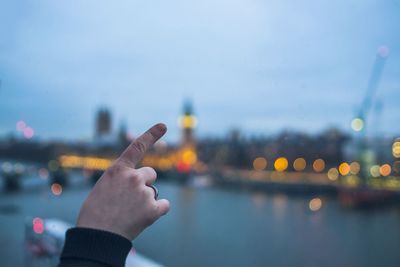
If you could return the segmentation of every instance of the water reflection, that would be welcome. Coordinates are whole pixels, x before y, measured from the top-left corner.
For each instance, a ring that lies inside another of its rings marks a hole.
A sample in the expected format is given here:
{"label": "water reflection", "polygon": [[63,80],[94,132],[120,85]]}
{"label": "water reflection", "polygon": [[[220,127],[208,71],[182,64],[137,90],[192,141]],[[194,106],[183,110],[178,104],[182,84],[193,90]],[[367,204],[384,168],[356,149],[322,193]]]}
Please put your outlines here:
{"label": "water reflection", "polygon": [[252,201],[254,205],[258,211],[262,209],[264,207],[267,200],[267,197],[265,193],[264,193],[257,192],[252,195]]}
{"label": "water reflection", "polygon": [[274,218],[278,220],[282,220],[285,216],[285,214],[287,206],[287,196],[281,194],[277,194],[272,197],[273,209],[272,208]]}

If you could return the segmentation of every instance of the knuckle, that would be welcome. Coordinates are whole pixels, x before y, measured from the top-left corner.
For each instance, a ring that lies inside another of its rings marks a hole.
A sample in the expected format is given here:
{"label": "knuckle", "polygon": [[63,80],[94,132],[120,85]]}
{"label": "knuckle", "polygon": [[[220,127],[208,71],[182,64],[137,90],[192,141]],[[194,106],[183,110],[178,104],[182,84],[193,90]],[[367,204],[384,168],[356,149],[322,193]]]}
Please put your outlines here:
{"label": "knuckle", "polygon": [[136,184],[142,180],[142,178],[139,173],[135,170],[130,170],[127,175],[128,177],[128,179],[131,183],[136,185]]}
{"label": "knuckle", "polygon": [[136,182],[140,181],[142,179],[138,171],[134,169],[132,169],[129,173],[128,175],[131,181]]}
{"label": "knuckle", "polygon": [[146,171],[147,175],[149,175],[149,178],[155,178],[157,177],[157,173],[154,168],[150,167],[144,167],[144,168]]}
{"label": "knuckle", "polygon": [[107,174],[112,177],[119,175],[122,171],[121,166],[120,166],[116,164],[113,165],[107,169]]}
{"label": "knuckle", "polygon": [[119,163],[121,162],[117,162],[112,165],[106,170],[106,173],[111,176],[121,176],[125,175],[126,171],[131,169],[125,166],[126,165]]}

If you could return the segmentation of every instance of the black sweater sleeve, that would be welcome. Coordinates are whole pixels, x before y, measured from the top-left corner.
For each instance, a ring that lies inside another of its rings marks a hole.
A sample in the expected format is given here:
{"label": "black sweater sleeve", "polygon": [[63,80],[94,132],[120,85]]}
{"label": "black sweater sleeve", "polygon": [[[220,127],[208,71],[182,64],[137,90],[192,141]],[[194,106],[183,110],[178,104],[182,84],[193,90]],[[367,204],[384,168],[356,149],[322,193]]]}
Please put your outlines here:
{"label": "black sweater sleeve", "polygon": [[118,267],[125,266],[125,260],[132,246],[131,242],[124,237],[110,232],[100,230],[85,228],[72,228],[67,231],[64,247],[60,259],[60,263],[57,267]]}

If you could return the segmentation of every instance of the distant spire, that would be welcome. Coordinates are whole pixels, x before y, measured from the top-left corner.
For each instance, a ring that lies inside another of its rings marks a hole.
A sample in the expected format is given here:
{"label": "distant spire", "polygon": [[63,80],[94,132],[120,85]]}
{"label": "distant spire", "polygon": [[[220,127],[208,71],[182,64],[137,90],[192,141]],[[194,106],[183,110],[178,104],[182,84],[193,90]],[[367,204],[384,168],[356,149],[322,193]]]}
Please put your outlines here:
{"label": "distant spire", "polygon": [[193,114],[193,110],[192,101],[190,99],[186,99],[184,102],[184,115],[191,115]]}
{"label": "distant spire", "polygon": [[179,126],[181,127],[182,131],[182,144],[185,145],[193,145],[194,143],[193,129],[196,128],[197,124],[197,119],[193,114],[193,109],[192,102],[188,99],[187,98],[184,102],[183,107],[183,114],[179,119]]}

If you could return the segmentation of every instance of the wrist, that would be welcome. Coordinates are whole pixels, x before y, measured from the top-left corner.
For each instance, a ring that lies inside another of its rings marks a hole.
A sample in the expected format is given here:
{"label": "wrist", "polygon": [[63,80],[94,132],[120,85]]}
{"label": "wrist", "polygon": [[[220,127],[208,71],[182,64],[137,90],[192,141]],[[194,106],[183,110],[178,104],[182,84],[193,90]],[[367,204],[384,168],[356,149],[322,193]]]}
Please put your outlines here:
{"label": "wrist", "polygon": [[66,238],[63,251],[61,257],[61,261],[66,261],[75,259],[79,259],[91,262],[99,262],[111,266],[124,266],[126,258],[132,246],[131,242],[123,236],[107,231],[98,229],[77,227],[68,230],[66,234]]}

